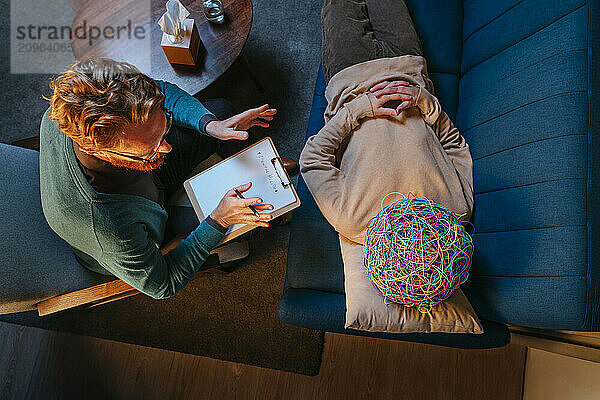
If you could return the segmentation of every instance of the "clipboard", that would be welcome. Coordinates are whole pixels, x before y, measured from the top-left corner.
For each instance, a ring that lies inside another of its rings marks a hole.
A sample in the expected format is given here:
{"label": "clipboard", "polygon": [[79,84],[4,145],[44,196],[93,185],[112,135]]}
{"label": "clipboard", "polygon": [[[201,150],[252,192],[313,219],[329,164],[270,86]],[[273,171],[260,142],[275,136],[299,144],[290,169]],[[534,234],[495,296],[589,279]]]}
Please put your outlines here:
{"label": "clipboard", "polygon": [[[252,187],[244,193],[244,198],[259,197],[267,204],[273,204],[274,208],[270,213],[275,218],[300,206],[301,202],[287,173],[271,138],[267,137],[254,144],[190,178],[184,182],[184,187],[190,201],[200,221],[201,221],[214,210],[228,190],[252,181]],[[220,244],[227,242],[251,230],[257,226],[241,224],[234,224],[228,228],[226,235]],[[260,213],[269,213],[269,211],[263,211]]]}

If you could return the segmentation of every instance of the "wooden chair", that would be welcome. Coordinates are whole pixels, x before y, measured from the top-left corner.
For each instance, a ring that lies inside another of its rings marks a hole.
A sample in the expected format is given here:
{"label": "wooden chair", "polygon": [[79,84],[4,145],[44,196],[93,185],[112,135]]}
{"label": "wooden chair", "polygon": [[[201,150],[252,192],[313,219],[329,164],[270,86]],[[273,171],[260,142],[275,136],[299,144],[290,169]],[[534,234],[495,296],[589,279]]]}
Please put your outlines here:
{"label": "wooden chair", "polygon": [[[121,280],[117,279],[112,281],[53,297],[42,301],[37,304],[37,309],[40,316],[46,315],[71,308],[80,306],[84,306],[88,309],[136,295],[142,293]],[[225,269],[218,269],[222,266],[221,261],[226,262],[244,258],[249,254],[248,242],[235,242],[214,250],[205,262],[203,266],[203,270],[215,269],[220,272],[227,272]],[[176,238],[161,248],[161,252],[163,255],[175,248],[184,237],[182,236]]]}
{"label": "wooden chair", "polygon": [[[96,280],[103,283],[62,294],[49,298],[45,298],[38,302],[27,303],[24,309],[17,305],[12,310],[4,311],[9,313],[30,310],[35,305],[40,316],[46,315],[56,312],[79,306],[91,308],[136,295],[142,293],[120,279],[116,279],[106,282],[106,276],[102,279]],[[214,269],[218,272],[226,272],[220,264],[244,258],[249,254],[248,242],[231,242],[214,250],[203,265],[203,270]],[[27,149],[39,151],[39,136],[33,137],[13,142],[12,146],[22,147]],[[176,247],[185,236],[180,236],[163,246],[160,250],[163,255]],[[35,219],[43,219],[41,209]],[[94,279],[88,279],[84,282],[94,283]],[[30,173],[29,180],[34,179],[34,175]],[[7,194],[11,188],[6,188]],[[33,195],[29,192],[28,196]]]}
{"label": "wooden chair", "polygon": [[[116,279],[114,280],[79,290],[63,294],[43,300],[36,304],[37,311],[40,316],[46,315],[67,309],[79,306],[94,307],[142,293],[121,280]],[[12,145],[38,151],[40,146],[39,136],[35,136],[10,143]],[[165,246],[164,251],[170,250],[169,246]],[[78,1],[71,1],[72,5]]]}
{"label": "wooden chair", "polygon": [[37,304],[38,315],[42,316],[79,306],[84,306],[90,308],[105,304],[139,294],[140,292],[121,280],[116,280],[80,290],[64,294],[42,301]]}
{"label": "wooden chair", "polygon": [[[112,281],[72,292],[56,296],[40,302],[37,305],[38,314],[41,316],[79,306],[84,306],[87,308],[91,308],[136,295],[142,293],[120,279],[117,279]],[[178,237],[160,249],[163,255],[177,246],[184,237]]]}

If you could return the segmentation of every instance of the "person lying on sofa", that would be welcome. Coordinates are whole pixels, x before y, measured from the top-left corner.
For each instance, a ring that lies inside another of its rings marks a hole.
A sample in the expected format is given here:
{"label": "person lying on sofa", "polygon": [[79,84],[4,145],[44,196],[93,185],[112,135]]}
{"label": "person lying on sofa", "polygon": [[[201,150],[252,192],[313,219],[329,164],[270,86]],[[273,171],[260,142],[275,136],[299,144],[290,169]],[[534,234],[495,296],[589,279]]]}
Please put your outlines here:
{"label": "person lying on sofa", "polygon": [[[261,211],[273,209],[259,198],[239,199],[233,190],[225,194],[218,207],[200,223],[191,210],[188,214],[187,225],[179,231],[190,235],[165,244],[165,229],[169,216],[165,209],[165,199],[180,188],[199,162],[213,154],[221,141],[230,139],[243,140],[248,138],[248,129],[254,126],[267,127],[277,111],[266,105],[232,116],[231,107],[225,100],[213,100],[202,103],[173,84],[149,78],[132,65],[105,58],[90,58],[77,63],[53,80],[50,107],[43,117],[40,130],[40,160],[41,198],[44,214],[51,228],[71,246],[79,262],[92,271],[117,277],[142,292],[154,298],[165,298],[173,295],[190,281],[211,252],[223,238],[229,225],[238,223],[268,226],[271,215],[266,212],[256,217],[249,206]],[[250,183],[236,188],[241,192],[248,191]]]}
{"label": "person lying on sofa", "polygon": [[[468,145],[432,93],[433,85],[429,78],[419,39],[404,1],[392,0],[369,0],[362,2],[351,0],[325,0],[322,9],[323,38],[322,55],[328,105],[325,112],[326,124],[318,133],[308,139],[300,158],[301,173],[318,206],[329,223],[344,237],[358,243],[363,243],[368,221],[380,210],[383,197],[390,192],[412,193],[427,197],[457,213],[470,217],[473,207],[473,164]],[[388,196],[387,203],[394,202],[394,196]]]}
{"label": "person lying on sofa", "polygon": [[424,314],[415,309],[395,304],[387,304],[369,279],[364,263],[364,243],[369,221],[385,206],[399,199],[392,192],[424,196],[469,220],[473,209],[473,163],[468,145],[434,96],[420,42],[405,3],[401,0],[325,0],[322,9],[323,41],[323,71],[327,85],[325,95],[328,102],[324,127],[307,141],[300,158],[301,173],[322,214],[339,234],[344,270],[346,301],[346,328],[397,333],[415,332],[482,333],[482,327],[466,297],[459,288],[434,312]]}

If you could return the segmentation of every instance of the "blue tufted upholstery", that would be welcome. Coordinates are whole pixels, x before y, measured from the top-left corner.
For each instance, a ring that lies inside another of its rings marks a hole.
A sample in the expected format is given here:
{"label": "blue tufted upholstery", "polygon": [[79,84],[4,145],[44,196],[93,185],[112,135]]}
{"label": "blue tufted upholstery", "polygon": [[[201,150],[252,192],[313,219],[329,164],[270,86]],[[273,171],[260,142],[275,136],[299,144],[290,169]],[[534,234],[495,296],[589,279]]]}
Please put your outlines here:
{"label": "blue tufted upholstery", "polygon": [[461,0],[406,0],[406,4],[411,12],[414,24],[421,40],[423,50],[427,57],[428,69],[431,78],[434,83],[435,94],[443,105],[445,110],[452,120],[455,120],[456,113],[458,106],[458,88],[460,76],[461,56],[461,34],[463,9]]}
{"label": "blue tufted upholstery", "polygon": [[[457,334],[450,338],[433,335],[395,335],[396,338],[461,347],[492,347],[507,342],[506,327],[489,321],[541,328],[580,330],[600,330],[600,252],[599,246],[600,166],[600,1],[562,0],[528,0],[499,2],[495,0],[431,1],[406,0],[423,44],[436,94],[470,144],[474,160],[476,245],[471,277],[464,289],[483,322],[486,333],[481,340]],[[296,213],[292,227],[285,291],[277,311],[284,322],[328,331],[343,332],[344,311],[343,270],[336,233],[321,216],[301,179],[298,190],[304,204]],[[319,72],[307,136],[315,134],[323,125],[324,83]]]}
{"label": "blue tufted upholstery", "polygon": [[600,22],[592,13],[598,2],[560,1],[465,1],[462,58],[457,125],[471,146],[474,160],[476,210],[474,216],[476,250],[468,294],[480,316],[497,321],[541,328],[574,329],[600,329],[598,317],[599,266],[592,243],[598,243],[598,219],[593,216],[598,203],[598,177],[593,165],[598,156],[598,129],[593,130],[592,121],[599,118],[592,113],[592,85],[598,84],[589,79],[594,63],[590,56],[598,50],[598,41],[594,43],[591,28]]}

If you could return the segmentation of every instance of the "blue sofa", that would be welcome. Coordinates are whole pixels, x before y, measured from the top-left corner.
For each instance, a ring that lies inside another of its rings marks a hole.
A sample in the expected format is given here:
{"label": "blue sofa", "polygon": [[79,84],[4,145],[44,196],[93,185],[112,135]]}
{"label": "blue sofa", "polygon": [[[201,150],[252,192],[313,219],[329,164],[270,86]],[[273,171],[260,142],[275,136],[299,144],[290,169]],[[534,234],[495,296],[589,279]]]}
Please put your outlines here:
{"label": "blue sofa", "polygon": [[[600,156],[600,1],[566,0],[557,1],[437,0],[406,0],[420,35],[437,96],[470,145],[474,162],[475,198],[475,252],[469,281],[463,288],[483,323],[484,335],[418,334],[374,334],[344,329],[345,305],[342,262],[336,233],[321,215],[301,178],[297,189],[304,205],[295,212],[292,227],[284,292],[278,306],[279,317],[286,323],[324,331],[382,337],[465,348],[500,347],[510,341],[506,324],[538,328],[595,331],[600,330],[600,248]],[[325,105],[323,72],[319,70],[307,136],[315,135],[324,124],[323,115]]]}

